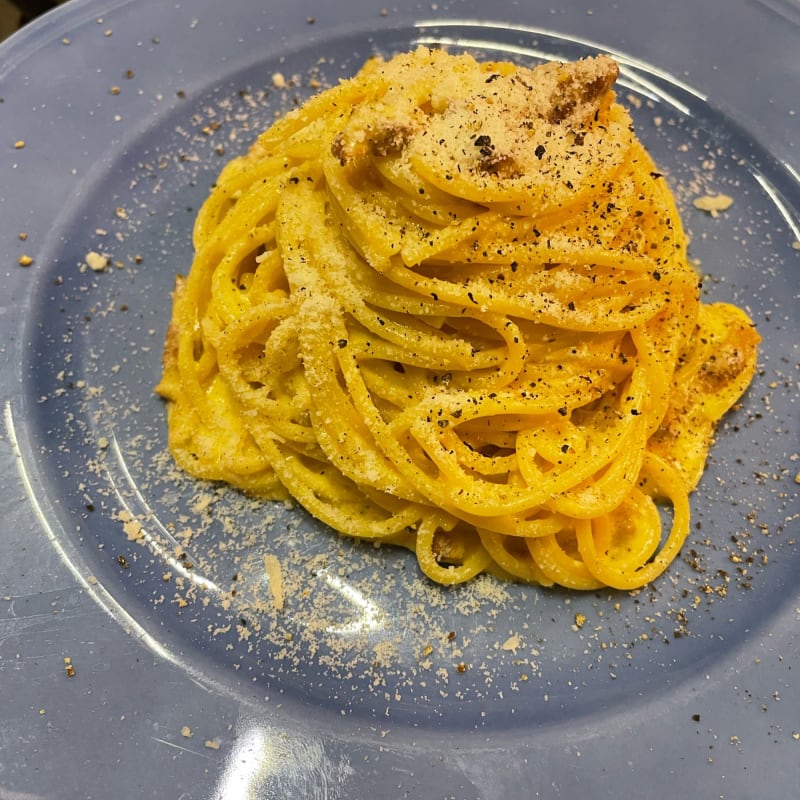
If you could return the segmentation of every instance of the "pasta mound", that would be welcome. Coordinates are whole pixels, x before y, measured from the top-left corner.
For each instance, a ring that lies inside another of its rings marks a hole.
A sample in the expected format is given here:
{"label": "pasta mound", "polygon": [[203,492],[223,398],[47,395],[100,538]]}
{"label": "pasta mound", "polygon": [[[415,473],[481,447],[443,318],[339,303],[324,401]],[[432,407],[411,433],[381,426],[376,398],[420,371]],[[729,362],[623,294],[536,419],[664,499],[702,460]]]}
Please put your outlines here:
{"label": "pasta mound", "polygon": [[457,584],[485,571],[510,579],[579,589],[640,587],[657,577],[678,553],[689,529],[689,497],[702,473],[717,421],[746,390],[755,368],[759,338],[745,312],[727,304],[703,304],[672,195],[613,94],[619,66],[608,56],[526,67],[423,49],[387,60],[371,59],[355,77],[317,95],[264,131],[247,154],[226,165],[197,218],[194,233],[195,257],[188,276],[177,281],[159,391],[168,402],[169,446],[180,466],[196,477],[228,483],[260,498],[294,500],[339,533],[410,547],[425,575],[441,584]]}

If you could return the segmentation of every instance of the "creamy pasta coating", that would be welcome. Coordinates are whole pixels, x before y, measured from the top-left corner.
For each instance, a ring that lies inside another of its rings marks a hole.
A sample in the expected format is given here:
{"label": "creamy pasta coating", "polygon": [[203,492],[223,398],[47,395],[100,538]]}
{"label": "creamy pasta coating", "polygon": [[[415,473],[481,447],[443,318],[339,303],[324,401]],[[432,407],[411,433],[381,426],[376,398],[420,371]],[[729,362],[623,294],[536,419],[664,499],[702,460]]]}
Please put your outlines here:
{"label": "creamy pasta coating", "polygon": [[169,447],[180,467],[198,478],[224,482],[264,499],[294,500],[337,532],[412,549],[425,576],[444,585],[464,582],[482,572],[545,586],[633,589],[654,580],[678,554],[690,526],[689,496],[702,474],[717,422],[745,391],[755,370],[759,337],[744,311],[725,303],[703,304],[673,196],[614,95],[618,64],[608,56],[526,67],[423,48],[385,60],[370,59],[356,76],[318,94],[261,134],[248,153],[226,164],[196,220],[192,269],[176,283],[159,392],[168,402]]}

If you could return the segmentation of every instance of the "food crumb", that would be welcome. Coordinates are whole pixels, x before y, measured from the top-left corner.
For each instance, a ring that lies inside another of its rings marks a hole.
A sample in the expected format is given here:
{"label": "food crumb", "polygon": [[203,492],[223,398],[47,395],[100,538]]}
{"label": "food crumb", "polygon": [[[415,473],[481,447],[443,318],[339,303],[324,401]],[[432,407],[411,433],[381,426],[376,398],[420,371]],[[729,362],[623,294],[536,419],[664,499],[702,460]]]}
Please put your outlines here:
{"label": "food crumb", "polygon": [[800,239],[793,241],[791,247],[795,250],[800,250]]}
{"label": "food crumb", "polygon": [[64,657],[64,663],[65,673],[67,677],[71,678],[75,676],[76,672],[73,664],[72,663],[71,657]]}
{"label": "food crumb", "polygon": [[24,255],[20,256],[18,260],[18,264],[23,267],[27,267],[33,264],[33,258],[25,253]]}
{"label": "food crumb", "polygon": [[272,76],[272,83],[274,87],[279,89],[286,88],[287,84],[285,77],[281,72],[275,72]]}
{"label": "food crumb", "polygon": [[204,742],[204,746],[209,749],[218,750],[220,747],[220,742],[215,739],[211,740],[207,740]]}
{"label": "food crumb", "polygon": [[575,614],[575,626],[579,629],[583,627],[587,620],[587,618],[585,614],[579,612]]}
{"label": "food crumb", "polygon": [[17,140],[14,145],[15,149],[22,149],[26,146],[24,140]]}
{"label": "food crumb", "polygon": [[193,733],[188,725],[184,725],[181,729],[180,734],[185,738],[192,738]]}
{"label": "food crumb", "polygon": [[716,218],[720,212],[724,211],[731,207],[733,203],[733,198],[724,194],[718,194],[716,195],[706,195],[695,198],[693,202],[694,207],[700,210],[708,212],[712,218]]}
{"label": "food crumb", "polygon": [[282,611],[284,606],[284,597],[281,566],[277,557],[271,554],[264,555],[264,563],[274,604],[277,611]]}
{"label": "food crumb", "polygon": [[142,524],[137,520],[133,519],[128,521],[123,524],[123,530],[125,533],[128,541],[136,541],[142,538],[144,535]]}
{"label": "food crumb", "polygon": [[108,265],[108,257],[94,251],[90,251],[85,258],[86,265],[95,272],[100,272],[105,270]]}

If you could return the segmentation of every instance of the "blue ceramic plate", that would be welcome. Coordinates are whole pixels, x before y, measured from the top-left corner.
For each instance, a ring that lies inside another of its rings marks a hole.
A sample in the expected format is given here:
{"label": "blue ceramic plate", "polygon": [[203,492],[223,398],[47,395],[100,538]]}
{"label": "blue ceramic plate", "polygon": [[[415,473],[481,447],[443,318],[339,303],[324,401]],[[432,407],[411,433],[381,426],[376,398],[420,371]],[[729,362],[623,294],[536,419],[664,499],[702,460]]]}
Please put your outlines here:
{"label": "blue ceramic plate", "polygon": [[[4,429],[0,443],[0,692],[0,798],[113,797],[205,798],[408,797],[435,798],[553,797],[788,796],[800,777],[800,693],[796,680],[800,610],[798,371],[800,268],[800,184],[797,167],[800,12],[795,2],[617,3],[608,11],[571,1],[555,8],[534,4],[458,2],[400,10],[369,3],[186,2],[73,0],[0,45],[0,244],[5,287],[0,302],[0,363]],[[548,591],[483,579],[450,590],[426,584],[409,554],[348,541],[293,509],[254,502],[227,488],[201,484],[177,473],[166,451],[164,405],[154,396],[174,277],[190,265],[193,218],[220,169],[279,114],[354,71],[373,53],[389,55],[423,44],[529,64],[611,51],[622,64],[618,95],[631,109],[638,132],[675,189],[708,298],[747,306],[764,338],[759,374],[741,404],[724,422],[693,504],[695,527],[679,559],[650,587],[634,593]],[[264,568],[266,555],[281,563],[285,602],[277,609]],[[733,206],[715,218],[693,206],[696,196],[731,195]]]}

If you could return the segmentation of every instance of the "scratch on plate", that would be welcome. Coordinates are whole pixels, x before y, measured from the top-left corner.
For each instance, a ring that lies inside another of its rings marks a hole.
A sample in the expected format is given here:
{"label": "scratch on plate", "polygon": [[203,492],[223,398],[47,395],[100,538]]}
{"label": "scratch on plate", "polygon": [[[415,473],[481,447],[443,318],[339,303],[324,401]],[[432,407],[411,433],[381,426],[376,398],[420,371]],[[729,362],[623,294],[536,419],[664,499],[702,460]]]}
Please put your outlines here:
{"label": "scratch on plate", "polygon": [[45,800],[41,795],[28,793],[29,792],[18,792],[0,787],[0,800]]}
{"label": "scratch on plate", "polygon": [[[161,738],[152,736],[151,738],[155,741],[168,746],[203,758],[210,759],[211,757],[206,754]],[[4,800],[1,794],[0,796],[0,800]]]}
{"label": "scratch on plate", "polygon": [[60,620],[57,620],[52,614],[46,615],[45,614],[26,617],[14,617],[4,620],[0,620],[0,644],[9,638],[18,636],[30,629],[36,629],[37,634],[47,633],[60,627]]}
{"label": "scratch on plate", "polygon": [[784,20],[800,28],[800,5],[794,0],[750,0],[756,5],[761,6],[767,10],[779,16]]}

